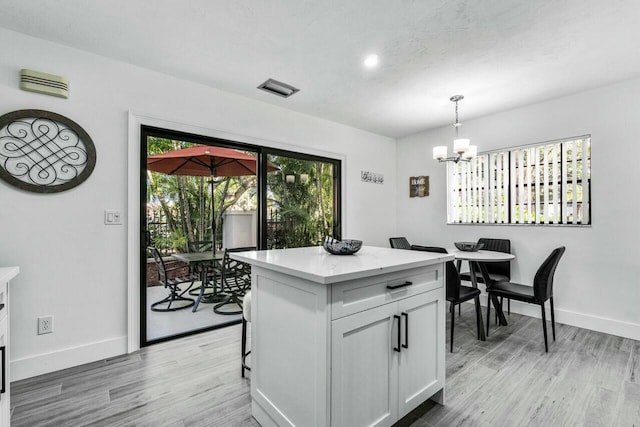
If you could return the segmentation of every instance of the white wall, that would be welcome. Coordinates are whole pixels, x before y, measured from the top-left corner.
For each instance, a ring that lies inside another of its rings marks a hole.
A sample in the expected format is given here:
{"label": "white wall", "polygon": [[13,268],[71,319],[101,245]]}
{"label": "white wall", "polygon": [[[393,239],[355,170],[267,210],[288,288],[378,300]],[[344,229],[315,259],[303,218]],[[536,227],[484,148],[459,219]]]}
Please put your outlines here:
{"label": "white wall", "polygon": [[[613,85],[471,121],[462,121],[461,136],[470,137],[481,151],[533,143],[586,134],[591,134],[592,150],[592,227],[461,225],[446,225],[445,165],[432,160],[432,147],[446,142],[450,147],[454,129],[449,126],[400,139],[397,146],[398,183],[397,206],[398,235],[406,235],[412,243],[453,247],[453,241],[474,241],[481,237],[509,238],[517,258],[512,264],[512,280],[531,283],[536,269],[553,248],[565,245],[567,250],[557,269],[554,293],[554,300],[558,321],[640,340],[640,261],[638,247],[640,232],[639,212],[640,160],[640,78]],[[416,175],[430,175],[430,197],[408,198],[408,177]],[[524,305],[515,309],[539,316],[539,308]]]}
{"label": "white wall", "polygon": [[[64,115],[79,123],[91,136],[97,148],[97,164],[94,172],[85,183],[67,192],[47,195],[23,192],[0,181],[0,265],[18,265],[22,269],[11,288],[12,381],[123,353],[127,350],[127,226],[103,226],[104,209],[120,209],[127,215],[138,215],[137,206],[127,207],[127,173],[128,115],[130,111],[179,123],[262,141],[267,145],[291,145],[304,152],[321,150],[343,156],[346,180],[344,237],[360,238],[370,245],[386,245],[388,236],[395,230],[396,161],[395,142],[391,139],[241,97],[9,31],[0,28],[0,84],[1,114],[20,109],[44,109]],[[70,99],[60,99],[19,90],[19,71],[22,67],[64,76],[70,80]],[[54,315],[54,334],[37,336],[35,319],[41,315]],[[385,185],[364,184],[359,180],[362,169],[385,173]],[[304,89],[296,96],[305,96]]]}

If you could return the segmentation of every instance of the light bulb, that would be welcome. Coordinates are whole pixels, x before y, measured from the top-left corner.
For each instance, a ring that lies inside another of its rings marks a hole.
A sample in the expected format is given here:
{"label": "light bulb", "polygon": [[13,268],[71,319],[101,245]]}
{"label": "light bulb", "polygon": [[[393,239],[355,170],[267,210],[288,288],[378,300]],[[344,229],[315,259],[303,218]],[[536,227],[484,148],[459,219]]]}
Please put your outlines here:
{"label": "light bulb", "polygon": [[469,148],[470,140],[465,138],[458,138],[460,139],[455,139],[453,143],[454,148],[454,152],[461,154],[465,153]]}
{"label": "light bulb", "polygon": [[463,158],[468,159],[469,159],[473,158],[477,156],[477,146],[475,145],[470,145],[468,149],[468,151],[463,154]]}
{"label": "light bulb", "polygon": [[435,146],[437,147],[433,147],[433,159],[438,160],[439,160],[443,159],[447,157],[447,146]]}

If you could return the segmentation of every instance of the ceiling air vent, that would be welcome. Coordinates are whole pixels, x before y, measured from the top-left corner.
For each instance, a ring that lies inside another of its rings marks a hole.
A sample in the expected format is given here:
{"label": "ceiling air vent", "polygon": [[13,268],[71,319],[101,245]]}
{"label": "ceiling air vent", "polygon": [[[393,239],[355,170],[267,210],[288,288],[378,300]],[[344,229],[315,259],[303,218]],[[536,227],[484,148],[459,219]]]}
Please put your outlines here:
{"label": "ceiling air vent", "polygon": [[257,88],[265,91],[282,97],[287,98],[299,91],[299,89],[287,84],[278,81],[270,78],[259,86]]}
{"label": "ceiling air vent", "polygon": [[22,69],[20,73],[20,89],[64,98],[68,98],[69,94],[69,83],[67,79],[63,77],[26,69]]}

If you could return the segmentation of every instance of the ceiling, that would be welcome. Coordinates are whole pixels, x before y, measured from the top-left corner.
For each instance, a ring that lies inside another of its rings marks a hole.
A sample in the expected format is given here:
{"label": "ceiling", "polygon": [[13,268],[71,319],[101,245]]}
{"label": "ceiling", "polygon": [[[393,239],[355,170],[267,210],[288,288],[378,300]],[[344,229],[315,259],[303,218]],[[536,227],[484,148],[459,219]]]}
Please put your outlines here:
{"label": "ceiling", "polygon": [[[345,1],[309,0],[232,1],[228,0],[109,0],[3,0],[0,26],[10,29],[290,109],[392,137],[399,137],[454,122],[454,107],[448,98],[456,93],[466,96],[459,106],[461,121],[589,89],[640,75],[640,1],[636,0],[349,0]],[[300,92],[286,99],[255,89],[269,77],[300,88]],[[370,52],[380,55],[380,66],[366,70],[361,63]]]}

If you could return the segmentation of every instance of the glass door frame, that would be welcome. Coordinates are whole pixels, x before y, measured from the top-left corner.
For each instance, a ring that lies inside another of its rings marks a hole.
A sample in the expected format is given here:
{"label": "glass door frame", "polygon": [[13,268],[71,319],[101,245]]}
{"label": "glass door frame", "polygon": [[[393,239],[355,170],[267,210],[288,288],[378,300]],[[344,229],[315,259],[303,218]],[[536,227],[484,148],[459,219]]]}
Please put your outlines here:
{"label": "glass door frame", "polygon": [[[340,240],[342,236],[341,216],[342,212],[341,179],[342,175],[341,160],[320,156],[286,150],[262,147],[259,156],[259,164],[258,171],[267,171],[267,163],[269,155],[293,158],[301,160],[322,162],[331,164],[333,168],[333,201],[332,205],[333,225],[333,238]],[[260,222],[258,229],[258,235],[259,249],[267,249],[267,197],[268,185],[266,177],[266,172],[258,177],[259,194],[258,197],[258,218]]]}
{"label": "glass door frame", "polygon": [[139,238],[140,292],[140,347],[146,346],[227,326],[236,323],[240,323],[240,320],[147,341],[146,293],[147,231],[147,211],[146,207],[147,193],[147,140],[149,136],[174,139],[191,143],[222,147],[253,152],[257,154],[257,234],[258,249],[267,249],[267,161],[269,155],[283,156],[305,160],[329,163],[333,166],[333,237],[341,240],[342,232],[342,160],[311,154],[241,142],[142,124],[140,128],[140,193],[139,216],[140,234]]}

